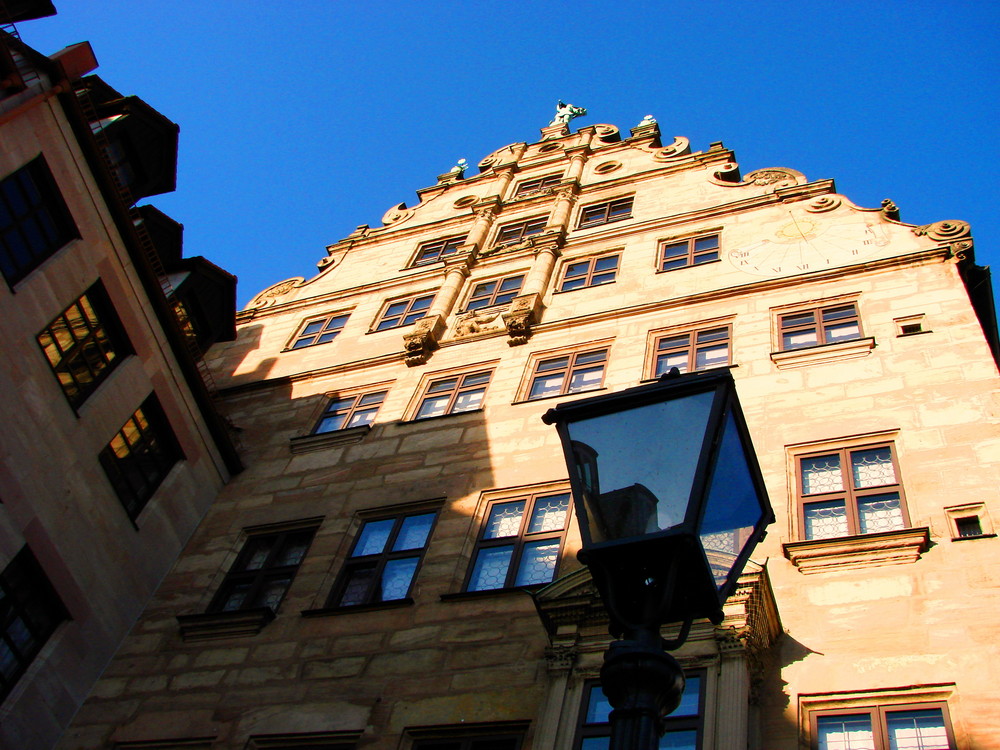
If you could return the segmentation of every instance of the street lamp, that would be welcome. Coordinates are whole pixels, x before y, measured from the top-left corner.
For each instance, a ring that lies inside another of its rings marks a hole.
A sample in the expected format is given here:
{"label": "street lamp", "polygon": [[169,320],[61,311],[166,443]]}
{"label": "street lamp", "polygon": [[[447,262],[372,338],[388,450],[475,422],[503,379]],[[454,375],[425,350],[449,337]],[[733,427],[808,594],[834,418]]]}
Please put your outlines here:
{"label": "street lamp", "polygon": [[[610,750],[654,750],[662,733],[662,718],[678,706],[684,686],[683,672],[675,659],[664,651],[682,646],[694,618],[706,618],[718,625],[723,619],[723,608],[753,550],[774,518],[729,370],[681,375],[675,369],[654,383],[556,406],[542,417],[547,424],[555,424],[563,446],[582,537],[581,561],[587,565],[609,615],[611,634],[620,639],[610,644],[601,673],[602,687],[612,706]],[[668,643],[660,637],[661,624],[683,622],[678,637]]]}

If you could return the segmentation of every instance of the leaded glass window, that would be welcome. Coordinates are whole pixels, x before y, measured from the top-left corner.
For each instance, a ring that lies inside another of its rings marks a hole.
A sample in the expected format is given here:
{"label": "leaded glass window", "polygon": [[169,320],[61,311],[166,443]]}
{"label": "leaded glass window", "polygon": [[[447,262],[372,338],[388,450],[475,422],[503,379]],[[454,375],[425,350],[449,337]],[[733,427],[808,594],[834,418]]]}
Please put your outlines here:
{"label": "leaded glass window", "polygon": [[554,578],[569,518],[570,506],[570,493],[536,494],[494,502],[490,505],[480,533],[466,588],[469,592],[527,586],[551,582]]}
{"label": "leaded glass window", "polygon": [[798,461],[798,487],[801,500],[801,522],[804,539],[821,539],[893,531],[906,528],[909,522],[891,444],[845,449],[800,457]]}

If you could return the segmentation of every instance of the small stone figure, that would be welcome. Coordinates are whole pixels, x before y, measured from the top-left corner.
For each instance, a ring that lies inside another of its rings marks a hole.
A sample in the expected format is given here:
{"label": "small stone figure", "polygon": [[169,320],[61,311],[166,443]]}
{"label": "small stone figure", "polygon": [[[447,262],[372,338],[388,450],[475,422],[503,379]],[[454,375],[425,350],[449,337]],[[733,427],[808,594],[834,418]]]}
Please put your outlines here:
{"label": "small stone figure", "polygon": [[651,115],[647,114],[640,122],[636,128],[639,128],[651,125],[655,125],[657,122],[655,118]]}
{"label": "small stone figure", "polygon": [[571,104],[567,104],[560,100],[557,105],[556,115],[548,126],[563,125],[568,125],[571,119],[579,116],[583,116],[587,114],[587,110],[582,107],[577,107]]}
{"label": "small stone figure", "polygon": [[455,173],[463,176],[468,166],[467,160],[463,158],[458,160],[455,166],[451,168],[450,173]]}

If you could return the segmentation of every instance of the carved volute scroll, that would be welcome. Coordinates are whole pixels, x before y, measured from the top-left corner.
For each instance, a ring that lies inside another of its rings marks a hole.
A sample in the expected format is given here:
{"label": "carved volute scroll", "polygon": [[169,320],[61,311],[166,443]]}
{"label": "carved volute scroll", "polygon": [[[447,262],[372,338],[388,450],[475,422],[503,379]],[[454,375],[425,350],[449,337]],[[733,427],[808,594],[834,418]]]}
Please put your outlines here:
{"label": "carved volute scroll", "polygon": [[272,306],[278,303],[279,299],[286,295],[294,289],[302,286],[305,282],[304,277],[295,277],[275,284],[257,294],[247,305],[245,309],[260,309]]}
{"label": "carved volute scroll", "polygon": [[965,258],[967,253],[973,248],[973,241],[971,235],[971,227],[967,222],[956,220],[945,220],[930,224],[913,227],[912,231],[918,236],[925,236],[934,241],[948,244],[951,254],[961,260]]}

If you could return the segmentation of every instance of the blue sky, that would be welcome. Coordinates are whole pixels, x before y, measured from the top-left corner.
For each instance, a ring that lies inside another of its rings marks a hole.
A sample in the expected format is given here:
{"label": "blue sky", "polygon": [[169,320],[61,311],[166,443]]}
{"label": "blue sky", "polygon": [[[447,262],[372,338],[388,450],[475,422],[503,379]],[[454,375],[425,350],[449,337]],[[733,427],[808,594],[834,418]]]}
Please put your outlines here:
{"label": "blue sky", "polygon": [[798,169],[811,179],[834,178],[839,191],[861,206],[876,207],[884,197],[896,201],[903,221],[920,224],[955,218],[972,223],[978,262],[1000,268],[1000,221],[998,217],[997,144],[1000,4],[985,2],[711,2],[497,2],[290,0],[269,3],[228,0],[56,0],[57,17],[19,24],[23,40],[47,54],[77,41],[90,40],[100,63],[98,74],[123,93],[138,95],[182,126],[178,191],[149,200],[185,226],[185,254],[205,256],[239,276],[240,307],[261,289],[290,276],[312,276],[325,248],[364,223],[377,227],[386,209],[403,201],[413,206],[416,189],[431,185],[462,156],[474,164],[503,144],[535,140],[561,98],[589,109],[573,126],[608,122],[626,131],[648,113],[657,118],[665,138],[683,134],[697,151],[718,140],[735,151],[743,172],[776,165]]}

